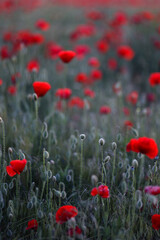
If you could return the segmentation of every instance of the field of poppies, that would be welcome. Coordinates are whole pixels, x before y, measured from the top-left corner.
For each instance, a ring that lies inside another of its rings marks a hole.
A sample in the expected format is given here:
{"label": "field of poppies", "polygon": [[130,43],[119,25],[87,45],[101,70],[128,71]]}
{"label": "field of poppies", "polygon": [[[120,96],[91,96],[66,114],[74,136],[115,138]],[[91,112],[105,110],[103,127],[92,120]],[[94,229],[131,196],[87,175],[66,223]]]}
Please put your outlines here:
{"label": "field of poppies", "polygon": [[62,6],[47,3],[40,7],[40,1],[36,0],[30,5],[25,1],[17,1],[18,5],[12,0],[5,0],[0,2],[0,175],[0,240],[58,239],[129,240],[160,240],[160,234],[160,168],[158,150],[160,143],[160,93],[160,13],[158,9],[153,11],[137,8],[127,8],[123,11],[110,7],[82,8]]}

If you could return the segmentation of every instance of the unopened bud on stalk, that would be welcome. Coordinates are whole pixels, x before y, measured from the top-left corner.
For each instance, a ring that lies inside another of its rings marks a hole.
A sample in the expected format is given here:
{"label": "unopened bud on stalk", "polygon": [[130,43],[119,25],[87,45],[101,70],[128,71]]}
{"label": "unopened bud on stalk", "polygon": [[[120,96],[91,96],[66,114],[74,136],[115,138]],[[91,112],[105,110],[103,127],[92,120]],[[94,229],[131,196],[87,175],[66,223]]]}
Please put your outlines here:
{"label": "unopened bud on stalk", "polygon": [[112,142],[112,149],[114,152],[117,148],[117,146],[116,142]]}
{"label": "unopened bud on stalk", "polygon": [[109,155],[105,157],[104,162],[104,163],[108,163],[110,160],[110,156]]}
{"label": "unopened bud on stalk", "polygon": [[96,185],[98,181],[98,177],[96,175],[92,175],[91,178],[91,182],[94,187]]}
{"label": "unopened bud on stalk", "polygon": [[142,201],[140,200],[142,199],[139,199],[136,204],[136,208],[139,209],[141,209],[143,205]]}
{"label": "unopened bud on stalk", "polygon": [[12,148],[10,146],[8,149],[8,153],[12,154],[13,152]]}
{"label": "unopened bud on stalk", "polygon": [[50,160],[50,162],[53,166],[55,164],[54,160]]}
{"label": "unopened bud on stalk", "polygon": [[135,159],[133,159],[132,164],[133,167],[136,168],[138,167],[138,161]]}
{"label": "unopened bud on stalk", "polygon": [[0,123],[2,124],[4,122],[2,118],[0,116]]}
{"label": "unopened bud on stalk", "polygon": [[86,139],[86,135],[85,134],[81,134],[80,137],[80,138],[82,141]]}
{"label": "unopened bud on stalk", "polygon": [[37,101],[38,99],[38,97],[36,93],[34,93],[33,96],[34,101]]}
{"label": "unopened bud on stalk", "polygon": [[102,138],[100,138],[99,141],[99,145],[103,146],[105,144],[105,140]]}
{"label": "unopened bud on stalk", "polygon": [[43,153],[45,158],[48,159],[49,157],[49,152],[45,150],[44,149],[44,153]]}
{"label": "unopened bud on stalk", "polygon": [[65,199],[66,197],[66,193],[67,192],[63,191],[61,193],[62,198]]}

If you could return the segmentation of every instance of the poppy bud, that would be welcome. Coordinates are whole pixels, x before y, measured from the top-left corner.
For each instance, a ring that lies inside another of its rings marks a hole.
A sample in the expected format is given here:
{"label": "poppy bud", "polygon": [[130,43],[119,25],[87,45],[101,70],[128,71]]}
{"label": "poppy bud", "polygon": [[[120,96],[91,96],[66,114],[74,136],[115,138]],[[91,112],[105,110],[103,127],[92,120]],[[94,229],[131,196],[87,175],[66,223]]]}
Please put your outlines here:
{"label": "poppy bud", "polygon": [[132,164],[133,167],[136,168],[138,167],[138,161],[135,159],[133,159]]}
{"label": "poppy bud", "polygon": [[105,140],[102,138],[100,138],[99,141],[99,145],[103,146],[105,144]]}
{"label": "poppy bud", "polygon": [[86,139],[86,135],[85,134],[81,134],[80,137],[80,138],[82,141]]}
{"label": "poppy bud", "polygon": [[92,175],[91,178],[91,182],[94,187],[96,185],[98,181],[98,177],[96,175]]}
{"label": "poppy bud", "polygon": [[67,181],[70,182],[71,182],[72,178],[71,175],[67,175],[66,178]]}
{"label": "poppy bud", "polygon": [[56,176],[53,176],[52,178],[53,182],[56,182]]}
{"label": "poppy bud", "polygon": [[4,122],[2,118],[0,116],[0,123],[3,123]]}
{"label": "poppy bud", "polygon": [[13,152],[12,148],[10,147],[9,146],[8,151],[11,155]]}
{"label": "poppy bud", "polygon": [[36,93],[34,93],[33,96],[34,101],[37,101],[38,97]]}
{"label": "poppy bud", "polygon": [[118,165],[119,168],[121,169],[123,166],[123,162],[119,162]]}
{"label": "poppy bud", "polygon": [[37,204],[37,197],[35,196],[33,196],[31,200],[34,206],[35,205]]}
{"label": "poppy bud", "polygon": [[110,161],[110,156],[109,155],[105,157],[104,162],[107,163]]}
{"label": "poppy bud", "polygon": [[52,171],[50,169],[47,174],[48,175],[48,179],[51,179],[52,177]]}
{"label": "poppy bud", "polygon": [[11,221],[13,218],[13,214],[11,213],[10,212],[9,216],[8,216]]}
{"label": "poppy bud", "polygon": [[42,219],[44,215],[42,211],[40,209],[38,212],[38,216],[41,220]]}
{"label": "poppy bud", "polygon": [[58,197],[62,197],[62,196],[61,192],[55,189],[53,189],[55,193],[56,196]]}
{"label": "poppy bud", "polygon": [[117,144],[114,142],[112,142],[112,149],[114,152],[117,148]]}
{"label": "poppy bud", "polygon": [[139,199],[136,204],[136,208],[139,209],[141,209],[143,205],[142,201],[140,200],[142,199]]}
{"label": "poppy bud", "polygon": [[33,203],[31,201],[27,203],[27,207],[28,209],[32,209],[33,207]]}
{"label": "poppy bud", "polygon": [[47,150],[46,152],[45,148],[43,153],[45,158],[48,159],[49,158],[49,154]]}
{"label": "poppy bud", "polygon": [[132,132],[135,137],[138,137],[139,135],[139,134],[137,130],[133,128],[131,128]]}
{"label": "poppy bud", "polygon": [[67,192],[63,191],[61,193],[62,198],[65,199],[67,194],[65,193]]}

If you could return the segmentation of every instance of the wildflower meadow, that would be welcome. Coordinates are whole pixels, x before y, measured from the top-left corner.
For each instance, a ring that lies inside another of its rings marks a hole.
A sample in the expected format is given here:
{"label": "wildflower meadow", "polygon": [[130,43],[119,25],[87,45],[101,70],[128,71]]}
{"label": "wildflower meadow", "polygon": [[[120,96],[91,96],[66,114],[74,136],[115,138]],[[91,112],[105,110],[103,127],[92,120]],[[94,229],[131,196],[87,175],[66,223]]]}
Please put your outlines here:
{"label": "wildflower meadow", "polygon": [[66,240],[90,239],[97,240],[160,240],[160,166],[159,159],[160,137],[160,1],[146,1],[142,0],[130,1],[103,0],[99,1],[63,1],[37,0],[33,1],[17,0],[0,0],[0,240],[33,240],[37,239]]}

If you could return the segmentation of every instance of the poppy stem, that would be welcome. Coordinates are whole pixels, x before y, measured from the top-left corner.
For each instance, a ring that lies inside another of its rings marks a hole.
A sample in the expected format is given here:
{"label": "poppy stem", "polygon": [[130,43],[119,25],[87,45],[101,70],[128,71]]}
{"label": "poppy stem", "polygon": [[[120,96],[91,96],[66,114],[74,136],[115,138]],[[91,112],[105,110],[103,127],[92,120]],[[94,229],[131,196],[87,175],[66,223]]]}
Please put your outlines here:
{"label": "poppy stem", "polygon": [[[3,148],[3,167],[5,164],[5,127],[4,122],[2,118],[0,118],[0,122],[2,125],[2,134]],[[2,164],[0,161],[0,169],[2,165]],[[1,170],[3,171],[4,170],[5,172],[5,169]]]}
{"label": "poppy stem", "polygon": [[103,159],[104,161],[103,156],[103,144],[101,147],[101,157],[102,169],[102,173],[101,180],[103,184],[103,172],[104,166]]}
{"label": "poppy stem", "polygon": [[116,154],[116,150],[115,148],[114,153],[113,164],[112,175],[111,188],[113,186],[114,178],[115,168]]}
{"label": "poppy stem", "polygon": [[81,156],[80,169],[80,173],[79,184],[80,188],[82,184],[82,179],[83,165],[83,153],[84,149],[83,151],[84,147],[84,143],[82,139],[81,142]]}

